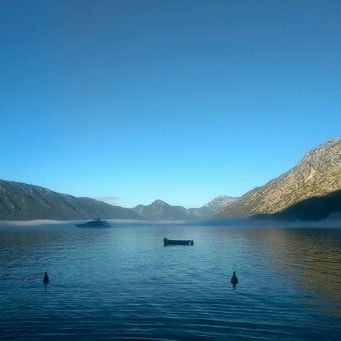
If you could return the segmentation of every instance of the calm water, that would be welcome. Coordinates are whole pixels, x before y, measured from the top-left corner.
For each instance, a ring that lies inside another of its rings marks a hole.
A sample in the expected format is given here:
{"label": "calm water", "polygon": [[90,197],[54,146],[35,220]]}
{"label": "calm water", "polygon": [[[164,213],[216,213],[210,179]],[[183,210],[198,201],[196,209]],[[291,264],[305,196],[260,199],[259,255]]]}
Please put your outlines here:
{"label": "calm water", "polygon": [[[128,227],[119,226],[109,229],[78,229],[66,224],[52,226],[0,227],[0,338],[29,338],[38,340],[48,338],[72,338],[80,335],[90,339],[111,338],[126,339],[226,339],[233,336],[239,339],[252,337],[262,339],[341,339],[341,229],[303,229],[207,227]],[[194,239],[195,246],[162,247],[162,237]],[[235,269],[240,281],[235,291],[231,286],[230,276]],[[49,271],[50,284],[45,288],[42,282],[43,271]]]}

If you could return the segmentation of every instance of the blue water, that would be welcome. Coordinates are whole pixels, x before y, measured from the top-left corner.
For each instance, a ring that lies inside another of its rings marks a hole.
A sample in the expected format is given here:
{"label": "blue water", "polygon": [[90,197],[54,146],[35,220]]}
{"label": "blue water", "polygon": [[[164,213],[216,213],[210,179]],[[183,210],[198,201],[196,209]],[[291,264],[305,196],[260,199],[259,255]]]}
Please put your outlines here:
{"label": "blue water", "polygon": [[[286,340],[301,339],[341,339],[341,229],[312,229],[154,226],[116,226],[110,229],[78,229],[69,224],[61,225],[0,227],[0,338],[51,339],[70,339],[81,336],[87,339],[137,339],[180,340],[193,338],[208,339],[250,338]],[[163,247],[162,237],[194,240],[194,246]],[[235,291],[230,284],[232,271],[236,271],[240,281]],[[50,283],[46,288],[41,281],[45,270],[50,274]]]}

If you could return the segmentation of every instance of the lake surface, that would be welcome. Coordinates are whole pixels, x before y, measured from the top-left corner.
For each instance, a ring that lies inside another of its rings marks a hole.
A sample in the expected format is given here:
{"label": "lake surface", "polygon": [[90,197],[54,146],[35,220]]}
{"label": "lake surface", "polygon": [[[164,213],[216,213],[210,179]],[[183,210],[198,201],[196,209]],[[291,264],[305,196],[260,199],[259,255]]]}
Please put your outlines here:
{"label": "lake surface", "polygon": [[[341,339],[341,229],[311,229],[234,227],[128,226],[116,226],[110,229],[77,229],[71,223],[59,225],[0,227],[0,339],[9,338],[51,339],[72,338],[79,336],[90,339],[151,339],[164,340],[249,338],[286,340],[301,339]],[[194,246],[163,247],[162,237],[194,240]],[[237,271],[239,282],[235,291],[229,281],[233,271]],[[44,270],[49,273],[50,283],[45,288],[42,282]]]}

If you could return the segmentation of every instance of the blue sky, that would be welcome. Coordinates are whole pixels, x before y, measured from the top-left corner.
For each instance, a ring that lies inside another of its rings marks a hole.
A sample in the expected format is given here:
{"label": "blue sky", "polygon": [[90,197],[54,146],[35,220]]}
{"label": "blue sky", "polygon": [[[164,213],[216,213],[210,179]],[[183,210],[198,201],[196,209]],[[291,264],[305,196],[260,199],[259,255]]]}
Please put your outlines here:
{"label": "blue sky", "polygon": [[0,178],[31,183],[78,196],[113,197],[116,204],[129,207],[159,199],[189,207],[200,206],[219,194],[240,195],[282,173],[298,162],[306,151],[334,137],[340,137],[341,127],[341,5],[340,1],[276,1],[147,1],[14,1],[0,2],[1,37],[0,66],[0,90],[1,155]]}

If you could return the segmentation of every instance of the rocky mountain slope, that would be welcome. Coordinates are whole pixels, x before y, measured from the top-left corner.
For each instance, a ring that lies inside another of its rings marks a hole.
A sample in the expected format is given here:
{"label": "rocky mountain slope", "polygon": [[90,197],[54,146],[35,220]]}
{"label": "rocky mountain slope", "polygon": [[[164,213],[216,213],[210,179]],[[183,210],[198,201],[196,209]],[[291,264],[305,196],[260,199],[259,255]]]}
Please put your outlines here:
{"label": "rocky mountain slope", "polygon": [[295,167],[261,187],[256,188],[246,193],[238,200],[222,211],[221,216],[240,216],[257,214],[262,213],[274,213],[285,209],[303,200],[313,197],[323,196],[334,191],[341,189],[341,139],[334,139],[321,145],[307,153],[302,160]]}
{"label": "rocky mountain slope", "polygon": [[90,198],[79,198],[69,195],[58,193],[42,187],[17,182],[0,180],[0,220],[22,220],[45,219],[67,220],[68,219],[93,219],[99,217],[105,219],[117,218],[118,219],[143,219],[138,213],[130,209],[115,206]]}

